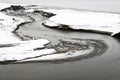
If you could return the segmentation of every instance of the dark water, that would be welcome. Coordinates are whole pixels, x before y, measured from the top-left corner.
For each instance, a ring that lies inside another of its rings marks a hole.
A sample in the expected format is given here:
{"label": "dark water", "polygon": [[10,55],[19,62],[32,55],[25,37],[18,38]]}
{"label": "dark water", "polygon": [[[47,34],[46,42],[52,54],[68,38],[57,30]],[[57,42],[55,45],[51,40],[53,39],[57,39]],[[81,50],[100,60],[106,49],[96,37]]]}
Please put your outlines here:
{"label": "dark water", "polygon": [[[108,45],[108,49],[104,54],[90,58],[78,61],[69,62],[57,64],[45,63],[34,63],[18,64],[0,65],[0,80],[119,80],[120,78],[120,43],[120,39],[115,38],[108,35],[102,34],[93,33],[85,32],[66,32],[60,31],[58,32],[60,33],[55,35],[63,36],[67,37],[69,34],[69,37],[73,38],[90,39],[102,40]],[[106,9],[114,9],[110,11],[114,11],[118,7],[114,8],[114,6],[118,6],[113,3],[110,4],[114,4],[113,8],[105,8]],[[119,5],[119,0],[118,3],[116,1],[112,1]],[[112,7],[112,5],[110,6]],[[35,25],[34,23],[33,25]]]}

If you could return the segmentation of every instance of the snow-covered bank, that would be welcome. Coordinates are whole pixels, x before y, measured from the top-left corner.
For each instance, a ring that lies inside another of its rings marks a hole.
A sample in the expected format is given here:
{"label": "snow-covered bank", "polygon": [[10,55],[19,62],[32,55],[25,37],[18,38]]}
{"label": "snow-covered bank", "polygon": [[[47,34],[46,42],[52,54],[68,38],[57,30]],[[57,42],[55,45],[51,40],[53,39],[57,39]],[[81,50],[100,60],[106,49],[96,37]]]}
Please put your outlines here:
{"label": "snow-covered bank", "polygon": [[88,48],[90,49],[82,50],[77,50],[79,51],[76,50],[63,53],[57,54],[52,54],[48,55],[50,54],[47,55],[35,58],[25,59],[27,60],[22,60],[22,62],[25,62],[28,61],[26,62],[31,61],[40,61],[38,60],[43,61],[52,61],[63,60],[67,59],[66,60],[70,58],[73,58],[82,56],[86,56],[90,54],[94,49],[93,47]]}
{"label": "snow-covered bank", "polygon": [[[64,26],[61,25],[64,25],[69,26],[67,27],[75,30],[86,30],[97,31],[101,32],[110,33],[112,36],[120,32],[120,14],[106,13],[101,12],[85,11],[68,10],[58,10],[58,14],[57,11],[50,10],[52,11],[51,12],[55,13],[53,12],[57,13],[56,15],[50,18],[44,22],[45,25],[49,27],[54,27],[63,28],[64,30]],[[49,9],[48,11],[50,12]]]}
{"label": "snow-covered bank", "polygon": [[[15,59],[15,61],[27,59],[28,57],[28,59],[41,56],[46,54],[50,54],[55,52],[55,50],[53,49],[44,49],[44,45],[49,43],[49,41],[44,39],[40,39],[38,40],[24,41],[23,41],[16,43],[2,44],[0,44],[1,45],[6,47],[1,47],[0,50],[0,54],[1,52],[0,57],[0,62],[2,62],[2,61],[4,62],[7,61],[5,62],[10,61],[14,61]],[[41,50],[36,50],[38,48]]]}
{"label": "snow-covered bank", "polygon": [[[43,46],[49,43],[49,41],[44,39],[33,40],[27,41],[23,41],[18,37],[14,34],[11,32],[14,31],[16,29],[17,25],[21,24],[22,23],[26,22],[28,21],[15,17],[8,16],[2,13],[0,13],[0,17],[1,15],[0,20],[1,20],[0,23],[0,62],[16,61],[29,58],[32,58],[43,55],[48,54],[54,53],[56,51],[53,49],[44,49],[45,46]],[[41,50],[35,50],[39,48]]]}
{"label": "snow-covered bank", "polygon": [[[56,51],[53,49],[44,49],[45,46],[43,46],[49,43],[49,41],[44,39],[35,40],[27,41],[23,41],[13,33],[12,33],[18,26],[19,25],[23,23],[30,22],[32,22],[32,20],[19,18],[15,16],[9,16],[1,12],[0,13],[0,17],[1,15],[0,20],[0,62],[15,61],[24,59],[32,57],[40,56],[46,54],[53,53]],[[1,9],[3,9],[10,6],[11,5],[5,5],[3,4],[2,8],[0,8]],[[36,49],[40,49],[41,50],[36,50]]]}
{"label": "snow-covered bank", "polygon": [[[96,53],[98,52],[98,54],[101,53],[101,46],[98,45],[97,44],[101,42],[93,41],[92,40],[73,40],[71,38],[66,40],[62,38],[61,39],[60,38],[59,39],[58,38],[54,36],[47,36],[48,32],[46,32],[47,29],[49,31],[50,28],[45,29],[46,27],[42,26],[42,23],[44,20],[50,19],[56,15],[59,15],[59,12],[61,13],[62,10],[55,10],[51,9],[49,10],[49,8],[48,9],[40,9],[37,10],[24,8],[24,6],[14,6],[13,4],[12,6],[2,9],[0,13],[0,16],[3,16],[0,18],[0,63],[4,62],[55,61],[55,60],[64,60],[64,59],[68,59],[68,60],[72,58],[81,57],[81,56],[87,56],[91,54],[93,54],[94,50]],[[35,37],[38,36],[36,32],[35,34],[33,33],[34,36],[31,36],[29,34],[32,34],[32,31],[34,32],[34,30],[36,31],[36,26],[38,26],[41,27],[39,29],[37,28],[39,32],[38,33],[42,33],[42,34],[38,34],[43,36]],[[27,31],[25,31],[28,28],[33,27],[27,30],[31,30],[27,32],[29,33],[28,35],[24,34],[24,30],[26,33]],[[55,42],[50,39],[47,38],[50,37],[50,38],[55,38],[53,40],[56,39],[57,42]],[[28,37],[33,40],[23,39],[23,37]],[[21,31],[20,33],[18,33],[20,29],[23,28],[23,31]],[[23,27],[25,27],[25,24],[28,25],[25,30]],[[100,48],[100,50],[99,51],[95,51],[96,50],[96,48]],[[27,41],[22,41],[22,39]],[[36,24],[37,21],[39,24]],[[54,34],[54,32],[51,34],[52,35]],[[71,11],[71,10],[67,10],[67,11]],[[35,24],[35,26],[31,24]],[[63,10],[64,11],[66,12],[66,10]],[[58,25],[58,23],[55,26]],[[47,33],[44,35],[44,33]],[[20,35],[20,34],[23,34],[23,35]],[[105,45],[101,43],[102,45]],[[40,18],[39,20],[38,18]],[[35,41],[34,39],[36,39]],[[59,34],[58,37],[59,37]],[[57,35],[57,33],[56,34]]]}
{"label": "snow-covered bank", "polygon": [[[0,17],[1,15],[0,20],[0,43],[6,43],[18,41],[21,41],[19,37],[18,38],[15,34],[11,33],[16,29],[19,24],[26,22],[31,22],[31,20],[24,20],[20,18],[6,15],[6,14],[0,12]],[[6,36],[7,36],[7,37],[6,38]]]}

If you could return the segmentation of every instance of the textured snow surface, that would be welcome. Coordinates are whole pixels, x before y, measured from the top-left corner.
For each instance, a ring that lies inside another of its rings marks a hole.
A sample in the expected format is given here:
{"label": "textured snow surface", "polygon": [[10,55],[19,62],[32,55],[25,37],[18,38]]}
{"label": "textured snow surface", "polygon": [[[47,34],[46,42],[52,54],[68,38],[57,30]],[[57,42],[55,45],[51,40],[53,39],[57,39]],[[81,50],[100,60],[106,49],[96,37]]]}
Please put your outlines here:
{"label": "textured snow surface", "polygon": [[[67,25],[70,27],[68,28],[77,29],[89,30],[98,31],[110,33],[113,35],[120,32],[120,15],[118,14],[106,13],[100,12],[84,11],[67,10],[66,10],[59,10],[57,14],[57,15],[54,16],[44,22],[45,24],[46,25],[50,27],[55,27],[61,25],[59,24]],[[55,11],[50,11],[53,12]]]}
{"label": "textured snow surface", "polygon": [[28,59],[22,61],[35,61],[40,60],[45,61],[48,60],[46,61],[53,60],[60,60],[64,59],[62,60],[69,58],[80,57],[78,56],[86,55],[90,54],[93,50],[92,46],[90,49],[83,50],[71,52],[69,52],[57,54],[46,55],[41,57]]}
{"label": "textured snow surface", "polygon": [[[37,40],[27,41],[23,41],[16,43],[4,44],[0,44],[1,45],[5,45],[3,46],[7,45],[5,46],[10,45],[12,46],[6,47],[1,47],[0,50],[0,54],[1,52],[0,57],[0,61],[13,60],[20,60],[29,58],[33,57],[31,58],[38,56],[40,56],[46,54],[54,53],[56,51],[53,49],[43,49],[45,44],[49,43],[49,41],[44,39],[41,39]],[[41,50],[34,50],[37,48],[41,48]]]}
{"label": "textured snow surface", "polygon": [[[43,46],[49,43],[49,41],[48,40],[42,39],[37,40],[25,41],[21,41],[21,39],[11,32],[18,26],[16,25],[18,25],[24,22],[25,22],[27,21],[20,18],[9,16],[6,15],[2,13],[0,13],[0,17],[1,15],[0,20],[0,61],[6,61],[17,60],[21,60],[27,58],[39,56],[45,54],[53,53],[56,51],[53,49],[41,49],[45,47]],[[35,49],[36,49],[39,48],[42,50],[35,51]]]}
{"label": "textured snow surface", "polygon": [[[37,48],[44,48],[44,45],[49,43],[49,41],[44,39],[35,40],[27,41],[21,41],[21,39],[11,32],[13,31],[18,27],[16,26],[22,23],[30,21],[28,20],[29,21],[25,20],[21,19],[22,18],[14,17],[6,15],[5,14],[0,12],[0,17],[1,15],[0,20],[0,61],[6,61],[17,60],[21,60],[26,58],[39,56],[41,55],[55,52],[55,50],[53,49],[43,49],[36,51],[34,50]],[[10,6],[9,4],[2,4],[1,2],[0,9],[2,9],[7,7],[11,7]]]}
{"label": "textured snow surface", "polygon": [[[16,35],[11,32],[17,27],[17,25],[23,22],[25,22],[25,21],[19,18],[14,17],[11,17],[6,15],[2,13],[0,13],[0,17],[1,15],[0,20],[0,43],[6,43],[19,41],[21,40],[17,37],[16,36]],[[13,18],[15,18],[16,21],[13,20]]]}

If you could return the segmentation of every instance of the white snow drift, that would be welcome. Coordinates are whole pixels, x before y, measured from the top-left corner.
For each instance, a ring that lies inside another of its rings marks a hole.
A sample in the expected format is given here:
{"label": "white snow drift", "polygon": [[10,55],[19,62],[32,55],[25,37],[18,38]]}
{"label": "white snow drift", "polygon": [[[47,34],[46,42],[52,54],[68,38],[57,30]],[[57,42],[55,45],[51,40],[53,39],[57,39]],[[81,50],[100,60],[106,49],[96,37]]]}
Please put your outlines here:
{"label": "white snow drift", "polygon": [[83,50],[75,51],[77,50],[66,52],[67,53],[54,54],[48,55],[50,54],[47,55],[35,58],[33,58],[22,60],[22,62],[31,61],[39,61],[39,60],[43,61],[56,60],[64,60],[65,59],[78,57],[84,55],[82,56],[86,55],[89,55],[94,49],[95,48],[91,47],[88,49]]}
{"label": "white snow drift", "polygon": [[[54,16],[45,21],[44,24],[50,27],[55,27],[60,26],[60,24],[64,25],[68,25],[69,27],[69,28],[73,29],[77,30],[75,29],[88,30],[97,31],[109,33],[112,35],[114,35],[120,32],[120,14],[106,13],[101,12],[85,11],[68,10],[58,10],[58,11],[57,15]],[[53,12],[55,11],[50,11]]]}
{"label": "white snow drift", "polygon": [[49,41],[44,39],[35,40],[27,41],[21,41],[21,39],[11,32],[18,26],[16,25],[18,25],[24,22],[28,22],[31,20],[24,20],[20,18],[9,16],[6,15],[2,13],[0,13],[0,17],[1,15],[0,20],[0,61],[6,61],[17,60],[21,60],[27,58],[39,56],[44,54],[48,54],[53,53],[56,51],[53,49],[43,49],[36,51],[34,50],[37,48],[44,48],[44,45],[49,43]]}

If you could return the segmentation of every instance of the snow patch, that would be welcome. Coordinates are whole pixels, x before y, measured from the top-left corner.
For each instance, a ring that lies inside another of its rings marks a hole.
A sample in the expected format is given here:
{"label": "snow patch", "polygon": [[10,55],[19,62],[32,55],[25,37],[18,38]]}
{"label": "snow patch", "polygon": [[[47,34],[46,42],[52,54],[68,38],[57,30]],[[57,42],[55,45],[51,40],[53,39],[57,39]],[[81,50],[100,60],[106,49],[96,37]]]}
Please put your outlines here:
{"label": "snow patch", "polygon": [[44,24],[50,27],[55,27],[60,25],[60,24],[64,25],[68,25],[70,27],[68,28],[75,29],[80,29],[87,30],[98,31],[102,32],[111,33],[111,35],[113,35],[120,32],[120,14],[105,13],[101,12],[80,11],[70,10],[61,10],[57,13],[58,14],[54,16],[45,21]]}
{"label": "snow patch", "polygon": [[84,50],[76,51],[72,51],[64,53],[54,54],[43,56],[35,58],[28,59],[24,60],[22,60],[22,62],[31,61],[39,61],[37,60],[45,61],[54,60],[52,61],[59,60],[64,60],[65,59],[78,57],[83,55],[83,56],[87,55],[86,56],[92,52],[93,50],[92,46],[91,48]]}
{"label": "snow patch", "polygon": [[30,20],[24,20],[20,18],[10,16],[6,15],[5,14],[0,12],[0,17],[1,15],[0,20],[0,43],[7,43],[12,42],[21,41],[19,37],[18,37],[14,34],[11,32],[14,31],[16,29],[19,24],[26,22],[30,22]]}
{"label": "snow patch", "polygon": [[[43,55],[48,54],[54,53],[56,51],[53,49],[41,49],[43,48],[44,48],[44,45],[49,43],[49,41],[44,39],[40,39],[38,40],[24,41],[23,41],[16,43],[4,44],[0,44],[1,45],[5,46],[10,45],[12,46],[5,47],[1,47],[0,50],[0,61],[5,61],[16,60],[20,60],[32,57],[32,58],[35,57]],[[34,49],[38,48],[41,50],[36,50]]]}
{"label": "snow patch", "polygon": [[53,49],[45,49],[45,45],[49,43],[49,41],[44,39],[33,40],[29,41],[23,41],[18,37],[14,34],[11,32],[13,31],[17,28],[19,24],[26,22],[31,22],[31,20],[24,20],[20,18],[6,15],[0,12],[0,17],[1,15],[0,20],[0,62],[4,62],[15,61],[24,59],[31,58],[43,55],[48,54],[54,53],[56,51]]}

